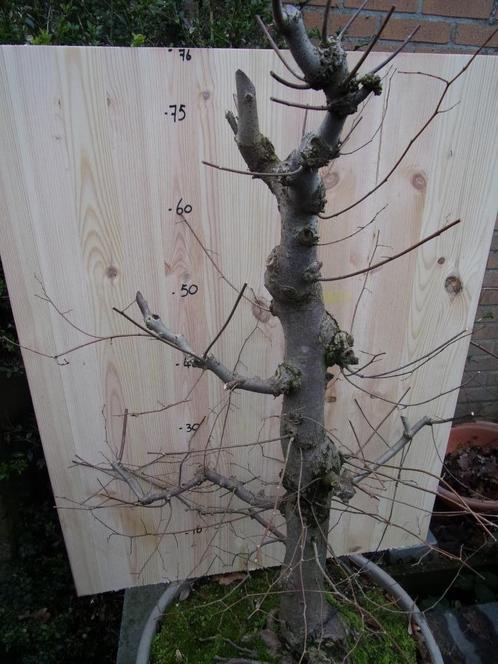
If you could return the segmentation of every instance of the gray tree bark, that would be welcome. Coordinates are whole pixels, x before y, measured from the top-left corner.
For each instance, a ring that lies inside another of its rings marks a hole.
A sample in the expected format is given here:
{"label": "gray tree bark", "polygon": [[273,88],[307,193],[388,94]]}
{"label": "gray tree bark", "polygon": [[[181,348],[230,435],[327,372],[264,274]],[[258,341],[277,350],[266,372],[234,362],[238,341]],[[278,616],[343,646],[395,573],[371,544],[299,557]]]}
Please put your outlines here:
{"label": "gray tree bark", "polygon": [[[299,10],[292,6],[281,7],[280,2],[273,2],[275,25],[287,41],[293,55],[303,74],[303,81],[312,88],[324,90],[328,111],[318,131],[307,133],[297,148],[283,161],[278,158],[270,141],[259,132],[255,88],[242,71],[236,73],[238,119],[227,113],[239,149],[251,172],[258,173],[276,197],[281,219],[281,241],[271,252],[266,263],[265,284],[272,297],[271,312],[280,319],[285,339],[284,367],[287,373],[295,377],[284,396],[281,417],[282,454],[286,460],[283,482],[286,493],[280,507],[286,521],[285,558],[281,574],[282,597],[280,617],[284,638],[293,651],[302,651],[305,644],[328,637],[335,616],[326,600],[323,574],[320,567],[325,568],[331,499],[337,494],[346,499],[353,494],[352,485],[341,474],[341,458],[333,442],[326,434],[324,426],[324,409],[328,367],[335,365],[343,367],[357,362],[352,349],[353,338],[341,329],[324,305],[319,279],[321,266],[317,256],[318,230],[318,215],[326,207],[325,189],[318,170],[339,154],[340,135],[345,120],[371,92],[380,93],[380,82],[377,76],[358,78],[349,76],[345,54],[339,39],[331,38],[319,48],[309,41]],[[341,633],[334,624],[332,634]]]}

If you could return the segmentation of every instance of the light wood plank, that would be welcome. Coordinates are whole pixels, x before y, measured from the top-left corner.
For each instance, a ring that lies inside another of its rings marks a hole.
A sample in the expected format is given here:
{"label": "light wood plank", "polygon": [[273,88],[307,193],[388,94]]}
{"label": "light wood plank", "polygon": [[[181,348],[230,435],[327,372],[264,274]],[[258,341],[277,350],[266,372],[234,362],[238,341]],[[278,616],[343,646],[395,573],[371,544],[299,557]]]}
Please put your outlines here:
{"label": "light wood plank", "polygon": [[[178,222],[175,209],[179,199],[193,206],[188,220],[234,286],[247,282],[258,297],[267,297],[263,283],[263,264],[279,234],[276,205],[263,185],[247,177],[214,172],[201,165],[202,158],[243,169],[223,113],[233,106],[233,71],[242,67],[255,81],[260,101],[260,124],[283,156],[295,146],[302,129],[304,112],[264,103],[271,96],[284,96],[267,72],[280,66],[269,51],[191,50],[192,60],[183,63],[177,50],[56,47],[2,47],[0,56],[1,114],[0,202],[3,222],[1,250],[21,343],[52,354],[88,340],[39,297],[40,282],[74,325],[99,336],[135,331],[111,310],[131,303],[138,287],[172,328],[183,332],[200,352],[216,334],[237,295],[219,276],[185,225]],[[321,224],[323,243],[351,233],[389,202],[377,221],[351,240],[322,247],[324,276],[349,272],[367,264],[376,232],[381,231],[377,257],[404,248],[458,216],[464,223],[428,245],[370,275],[353,323],[358,350],[387,353],[365,373],[379,373],[416,359],[472,324],[494,224],[498,195],[493,179],[497,166],[497,59],[480,57],[447,99],[460,105],[440,118],[416,144],[391,180],[366,202],[341,217]],[[100,490],[95,473],[70,466],[75,454],[96,463],[119,447],[123,408],[138,412],[185,399],[199,375],[183,366],[181,357],[148,340],[132,338],[96,344],[70,354],[65,367],[25,351],[24,356],[52,482],[60,508]],[[78,592],[82,594],[240,568],[262,533],[260,527],[243,520],[210,528],[196,513],[177,505],[171,514],[165,509],[94,511],[111,529],[137,537],[114,536],[88,511],[62,509],[60,515]],[[419,435],[407,454],[406,465],[424,472],[401,472],[403,484],[368,482],[381,497],[377,502],[360,493],[333,529],[330,539],[337,553],[408,545],[425,537],[436,478],[449,429],[443,426]],[[279,400],[244,393],[231,395],[231,415],[225,420],[228,395],[216,379],[203,375],[188,402],[148,417],[130,418],[125,459],[138,465],[156,458],[150,452],[187,450],[187,425],[207,419],[189,445],[203,450],[209,439],[215,449],[223,430],[226,444],[273,437],[278,430]],[[348,205],[380,180],[429,113],[440,89],[437,80],[398,74],[393,77],[383,128],[370,139],[381,122],[386,97],[371,99],[346,151],[370,141],[364,149],[337,160],[324,174],[331,212]],[[257,320],[249,304],[244,302],[214,350],[228,364],[234,364],[246,339],[241,360],[254,374],[269,375],[282,358],[282,339],[277,320]],[[358,381],[361,386],[395,403],[410,385],[405,403],[416,404],[460,384],[469,338],[454,344],[409,377]],[[376,427],[392,405],[368,396],[339,379],[328,387],[327,424],[346,450],[357,447],[347,420],[351,419],[362,443],[372,431],[354,401],[356,397],[368,421]],[[274,480],[280,467],[278,443],[220,452],[219,470]],[[344,326],[350,325],[364,278],[323,284],[328,308]],[[400,57],[398,68],[448,75],[457,71],[467,56],[408,54]],[[405,410],[412,422],[423,414],[451,416],[458,396],[456,389],[433,402]],[[379,430],[387,442],[400,436],[398,411]],[[179,465],[158,463],[150,467],[165,481],[175,481]],[[370,460],[384,450],[384,442],[375,435],[363,451]],[[456,295],[444,289],[447,277],[459,277],[464,289]],[[263,548],[262,564],[275,564],[281,551]],[[171,104],[186,104],[186,119],[174,122]],[[180,298],[183,283],[197,285],[198,293]],[[220,494],[201,494],[206,505],[220,505]],[[286,97],[304,101],[310,97],[286,92]],[[310,114],[309,127],[319,122],[319,116]]]}

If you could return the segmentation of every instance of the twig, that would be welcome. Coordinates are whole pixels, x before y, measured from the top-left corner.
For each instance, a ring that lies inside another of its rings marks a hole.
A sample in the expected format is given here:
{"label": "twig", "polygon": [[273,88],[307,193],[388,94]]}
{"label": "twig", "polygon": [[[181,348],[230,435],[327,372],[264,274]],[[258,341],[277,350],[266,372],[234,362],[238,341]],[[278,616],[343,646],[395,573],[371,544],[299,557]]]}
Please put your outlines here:
{"label": "twig", "polygon": [[402,417],[402,421],[404,432],[397,442],[393,445],[376,460],[371,465],[368,469],[354,476],[352,480],[353,484],[357,484],[380,468],[405,447],[422,428],[426,426],[432,426],[433,424],[446,422],[448,420],[436,421],[426,416],[415,423],[411,428],[408,426],[406,418]]}
{"label": "twig", "polygon": [[304,77],[295,72],[282,55],[279,48],[271,36],[267,28],[259,15],[256,15],[256,20],[259,26],[267,38],[272,48],[277,56],[285,67],[293,76],[299,80],[304,81]]}
{"label": "twig", "polygon": [[481,345],[473,341],[470,341],[470,344],[487,354],[496,359],[498,359],[498,355],[490,351]]}
{"label": "twig", "polygon": [[293,171],[281,172],[258,172],[248,171],[226,167],[220,166],[210,162],[203,160],[201,163],[214,169],[238,174],[247,175],[254,177],[284,177],[298,175],[303,169],[302,165]]}
{"label": "twig", "polygon": [[323,46],[327,46],[328,34],[328,22],[330,9],[332,0],[328,0],[325,9],[323,19],[321,34],[321,42]]}
{"label": "twig", "polygon": [[[367,367],[363,367],[356,371],[349,374],[361,377],[367,379],[375,379],[399,377],[412,374],[422,366],[442,352],[451,345],[472,334],[465,329],[423,355],[405,364],[383,372],[369,375],[360,373]],[[407,369],[415,364],[419,365],[414,368],[404,372],[402,370]]]}
{"label": "twig", "polygon": [[317,247],[318,246],[326,246],[339,243],[353,237],[375,222],[379,214],[385,210],[389,206],[386,204],[385,206],[377,211],[372,219],[352,233],[339,239],[332,241],[322,243],[318,243]]}
{"label": "twig", "polygon": [[127,423],[128,417],[128,408],[125,408],[123,422],[122,433],[121,444],[118,456],[117,458],[119,462],[121,462],[123,456],[126,438]]}
{"label": "twig", "polygon": [[143,411],[128,412],[128,417],[138,417],[144,415],[161,413],[175,406],[190,402],[190,399],[186,398],[181,400],[180,401],[165,405],[161,404],[160,408]]}
{"label": "twig", "polygon": [[360,58],[357,63],[351,71],[344,82],[344,88],[346,88],[350,81],[352,81],[359,69],[363,63],[367,58],[373,48],[381,36],[391,17],[396,7],[393,5],[385,17],[379,29],[370,42],[363,54]]}
{"label": "twig", "polygon": [[369,72],[370,75],[374,75],[384,67],[390,62],[402,51],[415,35],[422,26],[418,25],[415,28],[398,48],[390,54],[390,56],[382,62]]}
{"label": "twig", "polygon": [[384,106],[380,122],[378,126],[373,133],[369,139],[359,146],[349,151],[343,151],[342,148],[348,139],[349,135],[341,142],[341,147],[340,156],[346,156],[351,155],[359,151],[371,143],[377,135],[382,129],[385,121],[385,119],[389,106],[392,78],[393,78],[395,71],[389,78],[388,82],[387,89],[385,96]]}
{"label": "twig", "polygon": [[116,339],[133,337],[150,338],[150,334],[124,334],[112,335],[105,337],[98,337],[86,342],[77,345],[59,353],[52,355],[15,342],[4,335],[0,335],[0,339],[15,346],[20,349],[46,358],[55,360],[59,366],[65,366],[70,363],[66,360],[62,362],[57,361],[64,356],[88,346],[107,341],[111,342]]}
{"label": "twig", "polygon": [[423,239],[417,243],[397,254],[375,264],[348,274],[335,277],[323,278],[319,278],[318,281],[336,281],[345,279],[365,273],[378,268],[414,250],[423,244],[433,239],[448,230],[452,227],[461,222],[461,220],[457,219],[439,230]]}
{"label": "twig", "polygon": [[[351,334],[353,334],[354,325],[359,306],[362,298],[364,294],[367,290],[367,284],[370,273],[368,270],[365,274],[362,286],[354,307],[350,326]],[[376,234],[374,233],[375,238],[374,239],[374,247],[372,253],[368,262],[368,267],[371,267],[375,258],[375,255],[379,245],[380,233],[379,229]]]}
{"label": "twig", "polygon": [[270,97],[270,100],[276,103],[291,107],[317,111],[325,111],[330,110],[330,105],[311,105],[302,103],[294,102],[273,97]]}
{"label": "twig", "polygon": [[288,29],[287,23],[284,16],[284,11],[280,0],[272,0],[272,7],[274,20],[278,30],[281,34],[285,35]]}
{"label": "twig", "polygon": [[436,117],[444,112],[441,108],[444,99],[451,86],[470,66],[477,56],[495,36],[498,32],[497,27],[479,48],[475,52],[468,61],[452,79],[448,80],[442,79],[445,85],[444,89],[437,103],[434,111],[426,121],[411,139],[394,164],[384,177],[370,190],[353,203],[339,211],[330,215],[319,214],[318,216],[323,219],[330,219],[335,218],[354,208],[375,192],[386,183],[402,161],[412,146],[425,131]]}
{"label": "twig", "polygon": [[270,71],[270,76],[283,85],[293,89],[302,90],[307,90],[312,89],[310,85],[306,83],[296,83],[288,81],[277,75],[274,71]]}
{"label": "twig", "polygon": [[227,327],[237,308],[243,296],[245,290],[247,286],[247,283],[244,283],[239,293],[230,313],[225,322],[213,340],[206,349],[203,354],[203,358],[206,358],[209,352],[216,342],[220,337]]}
{"label": "twig", "polygon": [[[182,213],[180,217],[187,227],[201,248],[203,252],[218,274],[225,283],[236,292],[238,292],[238,288],[228,279],[211,255],[208,249],[204,245],[202,241],[192,226]],[[270,311],[267,307],[262,306],[258,301],[256,295],[254,300],[244,295],[244,299],[254,306],[265,311]]]}
{"label": "twig", "polygon": [[346,23],[338,34],[338,39],[340,42],[344,36],[349,28],[356,19],[367,4],[369,0],[364,0],[364,1],[354,14],[350,18]]}

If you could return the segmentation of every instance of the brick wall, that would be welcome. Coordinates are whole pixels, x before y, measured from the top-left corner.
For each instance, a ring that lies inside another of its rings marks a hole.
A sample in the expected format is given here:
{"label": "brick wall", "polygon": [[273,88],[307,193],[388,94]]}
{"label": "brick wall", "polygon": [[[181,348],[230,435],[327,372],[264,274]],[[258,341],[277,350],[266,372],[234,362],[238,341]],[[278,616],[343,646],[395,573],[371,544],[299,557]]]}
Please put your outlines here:
{"label": "brick wall", "polygon": [[[376,50],[394,50],[419,23],[420,29],[406,51],[470,53],[480,46],[498,25],[498,0],[370,0],[349,31],[347,48],[361,47],[379,27],[387,10],[395,3],[396,9],[381,39],[376,46]],[[457,415],[463,415],[472,411],[477,416],[498,420],[498,224],[497,220],[469,351],[457,407]],[[329,33],[338,30],[362,3],[362,0],[334,0],[329,21]],[[310,0],[303,9],[308,27],[321,29],[325,0]],[[497,34],[487,49],[483,50],[484,54],[497,54],[498,40]]]}
{"label": "brick wall", "polygon": [[[498,420],[498,218],[497,220],[486,270],[470,346],[463,378],[463,386],[460,390],[456,415],[463,415],[471,411],[479,417]],[[497,355],[494,358],[490,353]]]}
{"label": "brick wall", "polygon": [[[419,23],[421,27],[406,50],[410,51],[467,53],[483,43],[497,25],[498,0],[370,0],[349,31],[347,44],[350,49],[361,45],[379,28],[386,11],[394,4],[396,9],[377,46],[376,50],[394,50]],[[341,28],[363,0],[333,0],[329,24],[329,33]],[[308,27],[321,29],[323,10],[326,0],[310,0],[304,7],[304,16]],[[492,53],[494,47],[498,47],[498,35],[496,35],[485,52]],[[302,1],[293,4],[304,5]]]}

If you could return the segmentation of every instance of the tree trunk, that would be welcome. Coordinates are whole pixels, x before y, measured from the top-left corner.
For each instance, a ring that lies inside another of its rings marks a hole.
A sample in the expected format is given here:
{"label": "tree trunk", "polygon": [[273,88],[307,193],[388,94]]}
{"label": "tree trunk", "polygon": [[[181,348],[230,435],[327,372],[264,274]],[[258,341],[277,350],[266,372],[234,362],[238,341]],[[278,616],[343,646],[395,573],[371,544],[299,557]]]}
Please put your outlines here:
{"label": "tree trunk", "polygon": [[341,474],[341,457],[324,428],[324,408],[328,366],[344,367],[357,362],[352,349],[353,338],[341,330],[334,318],[325,310],[319,278],[321,266],[317,256],[319,214],[326,204],[325,189],[318,170],[338,155],[341,135],[345,120],[371,92],[380,93],[380,84],[377,76],[364,77],[359,81],[349,75],[344,51],[339,39],[331,38],[319,48],[309,41],[300,12],[293,6],[282,7],[279,0],[273,0],[275,26],[286,39],[308,87],[324,90],[329,109],[318,130],[304,134],[299,146],[283,161],[278,158],[270,141],[259,132],[255,87],[242,71],[236,73],[238,118],[228,112],[227,119],[234,133],[239,150],[253,175],[263,180],[277,199],[281,220],[280,244],[274,248],[267,259],[265,285],[272,297],[271,311],[281,322],[285,340],[285,356],[277,374],[286,378],[281,417],[282,448],[285,461],[283,483],[286,493],[279,506],[286,521],[286,554],[281,574],[282,596],[280,615],[284,637],[291,650],[304,653],[310,644],[327,637],[327,623],[334,622],[333,612],[325,597],[324,579],[331,499],[335,495],[347,500],[353,493],[351,484]]}
{"label": "tree trunk", "polygon": [[322,637],[322,628],[333,612],[326,601],[323,573],[325,567],[331,496],[337,491],[337,481],[340,470],[340,456],[324,428],[324,411],[327,367],[334,349],[334,340],[339,331],[336,322],[325,310],[320,283],[316,281],[320,268],[317,256],[317,213],[322,205],[323,184],[315,169],[305,169],[291,184],[280,189],[277,195],[281,216],[281,241],[268,257],[265,284],[272,296],[272,311],[281,321],[285,340],[284,365],[298,376],[294,389],[284,395],[281,418],[281,432],[285,465],[283,480],[286,496],[282,506],[287,528],[286,551],[281,580],[283,591],[280,615],[287,642],[294,648],[302,648],[304,643]]}

